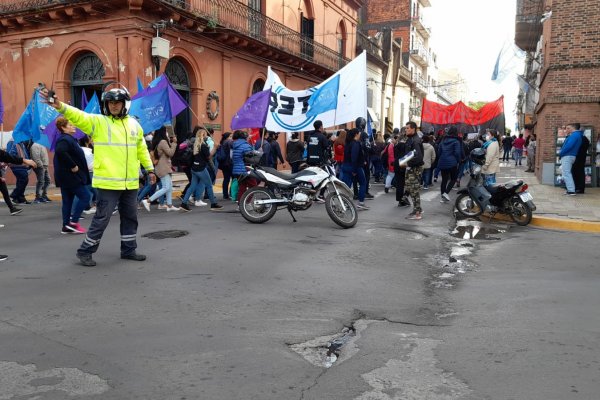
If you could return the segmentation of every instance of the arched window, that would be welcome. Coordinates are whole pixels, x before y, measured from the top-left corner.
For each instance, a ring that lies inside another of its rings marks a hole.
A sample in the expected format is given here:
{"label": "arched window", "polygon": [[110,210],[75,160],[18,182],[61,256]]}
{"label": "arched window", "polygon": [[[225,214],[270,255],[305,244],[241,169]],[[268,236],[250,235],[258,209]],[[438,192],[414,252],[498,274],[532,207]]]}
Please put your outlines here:
{"label": "arched window", "polygon": [[83,98],[90,100],[95,92],[99,101],[102,91],[103,79],[105,72],[102,61],[93,52],[87,52],[79,56],[74,64],[71,77],[72,99],[72,105],[79,108],[84,108],[82,102]]}
{"label": "arched window", "polygon": [[[170,59],[165,68],[165,74],[172,85],[189,105],[190,100],[190,83],[188,73],[183,63],[175,58]],[[189,107],[176,116],[173,128],[179,143],[187,138],[188,133],[191,129],[191,119]],[[178,160],[174,160],[175,163]]]}
{"label": "arched window", "polygon": [[347,32],[345,24],[342,19],[338,25],[336,34],[337,44],[337,48],[339,56],[339,64],[338,68],[342,68],[344,64],[344,59],[346,56]]}
{"label": "arched window", "polygon": [[260,79],[256,79],[252,87],[252,93],[250,94],[254,94],[264,90],[264,86],[265,82],[264,80],[259,78]]}

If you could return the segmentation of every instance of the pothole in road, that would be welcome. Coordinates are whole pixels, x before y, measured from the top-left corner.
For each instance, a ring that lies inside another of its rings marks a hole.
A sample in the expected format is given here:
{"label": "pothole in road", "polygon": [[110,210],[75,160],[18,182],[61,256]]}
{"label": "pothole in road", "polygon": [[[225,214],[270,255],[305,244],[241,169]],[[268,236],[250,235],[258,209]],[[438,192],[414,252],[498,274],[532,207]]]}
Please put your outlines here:
{"label": "pothole in road", "polygon": [[164,231],[159,231],[147,233],[141,236],[157,240],[173,238],[177,238],[185,236],[189,234],[189,232],[184,230],[162,230]]}
{"label": "pothole in road", "polygon": [[471,239],[486,240],[502,240],[497,236],[493,236],[506,232],[506,229],[486,224],[476,219],[469,218],[467,219],[457,219],[456,225],[449,235],[454,237],[467,240]]}
{"label": "pothole in road", "polygon": [[371,228],[366,230],[366,234],[373,234],[375,233],[379,236],[384,236],[396,238],[398,237],[398,231],[403,232],[402,240],[424,240],[428,238],[427,234],[414,230],[407,229],[399,226],[390,225],[388,226],[380,226],[376,228]]}
{"label": "pothole in road", "polygon": [[290,344],[289,347],[295,352],[299,354],[306,360],[317,367],[328,368],[332,367],[336,362],[340,363],[348,359],[358,352],[358,348],[354,344],[359,337],[360,339],[360,333],[367,328],[369,321],[365,320],[356,320],[352,326],[343,328],[341,332],[331,335],[318,337],[314,339],[298,344]]}

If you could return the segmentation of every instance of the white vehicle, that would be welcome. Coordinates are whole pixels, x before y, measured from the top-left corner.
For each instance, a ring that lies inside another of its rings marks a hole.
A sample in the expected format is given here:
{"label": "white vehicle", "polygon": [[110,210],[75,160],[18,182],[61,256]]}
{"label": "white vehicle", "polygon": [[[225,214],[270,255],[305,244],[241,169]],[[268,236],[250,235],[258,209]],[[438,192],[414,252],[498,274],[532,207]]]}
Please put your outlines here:
{"label": "white vehicle", "polygon": [[331,166],[326,165],[322,167],[308,167],[298,173],[292,174],[285,173],[269,167],[253,166],[247,174],[265,185],[251,188],[244,193],[240,200],[239,208],[243,217],[251,223],[262,223],[271,219],[279,208],[287,208],[294,221],[296,220],[292,212],[306,210],[315,202],[321,190],[325,188],[325,207],[329,216],[335,223],[344,228],[351,228],[357,223],[358,215],[357,210],[352,200],[352,191],[340,180],[336,176]]}

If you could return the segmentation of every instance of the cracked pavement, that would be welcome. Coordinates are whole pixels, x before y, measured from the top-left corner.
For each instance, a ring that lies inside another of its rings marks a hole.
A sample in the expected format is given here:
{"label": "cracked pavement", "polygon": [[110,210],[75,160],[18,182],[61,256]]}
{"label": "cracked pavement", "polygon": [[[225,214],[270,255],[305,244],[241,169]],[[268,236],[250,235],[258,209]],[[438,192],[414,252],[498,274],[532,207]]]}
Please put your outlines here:
{"label": "cracked pavement", "polygon": [[[600,295],[594,248],[598,237],[513,227],[497,235],[501,240],[473,240],[473,246],[460,246],[463,239],[450,236],[454,221],[447,205],[438,202],[434,191],[423,194],[424,220],[415,223],[403,220],[407,210],[396,208],[393,196],[380,194],[353,230],[338,229],[328,218],[321,204],[297,215],[297,224],[283,211],[267,224],[251,226],[236,214],[196,210],[189,214],[156,212],[140,214],[139,235],[178,228],[191,232],[187,236],[165,240],[139,239],[139,250],[150,258],[144,264],[118,259],[118,215],[114,217],[95,258],[99,266],[85,269],[75,264],[74,253],[82,237],[59,235],[60,211],[57,203],[29,207],[19,217],[0,217],[7,227],[0,230],[2,251],[11,257],[0,265],[0,370],[0,399],[157,399],[466,399],[572,399],[593,399],[597,387],[599,323],[597,305]],[[335,334],[354,323],[363,324],[359,335],[329,370],[310,363],[288,346]],[[27,380],[15,389],[4,376],[26,371]],[[68,370],[79,386],[55,377]],[[565,374],[551,363],[556,361],[575,372]],[[574,246],[578,258],[568,257]]]}

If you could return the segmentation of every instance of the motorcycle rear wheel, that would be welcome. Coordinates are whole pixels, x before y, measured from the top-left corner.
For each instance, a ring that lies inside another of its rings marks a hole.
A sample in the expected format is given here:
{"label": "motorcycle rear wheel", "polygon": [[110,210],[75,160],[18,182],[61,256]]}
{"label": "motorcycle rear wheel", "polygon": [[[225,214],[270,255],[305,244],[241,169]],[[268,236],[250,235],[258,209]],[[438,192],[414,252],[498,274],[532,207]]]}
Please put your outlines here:
{"label": "motorcycle rear wheel", "polygon": [[271,219],[275,214],[277,210],[276,204],[265,204],[255,205],[253,200],[267,200],[276,198],[274,194],[267,188],[258,186],[248,189],[242,196],[239,203],[240,212],[246,220],[252,223],[263,223]]}
{"label": "motorcycle rear wheel", "polygon": [[462,215],[466,217],[478,217],[483,213],[483,209],[471,198],[469,194],[462,193],[458,195],[455,202],[455,206],[458,212]]}
{"label": "motorcycle rear wheel", "polygon": [[511,204],[510,210],[510,217],[517,225],[524,226],[528,225],[532,219],[532,211],[529,205],[523,201],[520,197],[515,196],[509,200]]}
{"label": "motorcycle rear wheel", "polygon": [[[338,195],[335,193],[330,193],[325,200],[325,208],[330,218],[338,225],[346,229],[353,227],[357,223],[358,215],[355,205],[349,197],[343,194]],[[341,206],[342,201],[347,211],[343,210]]]}

